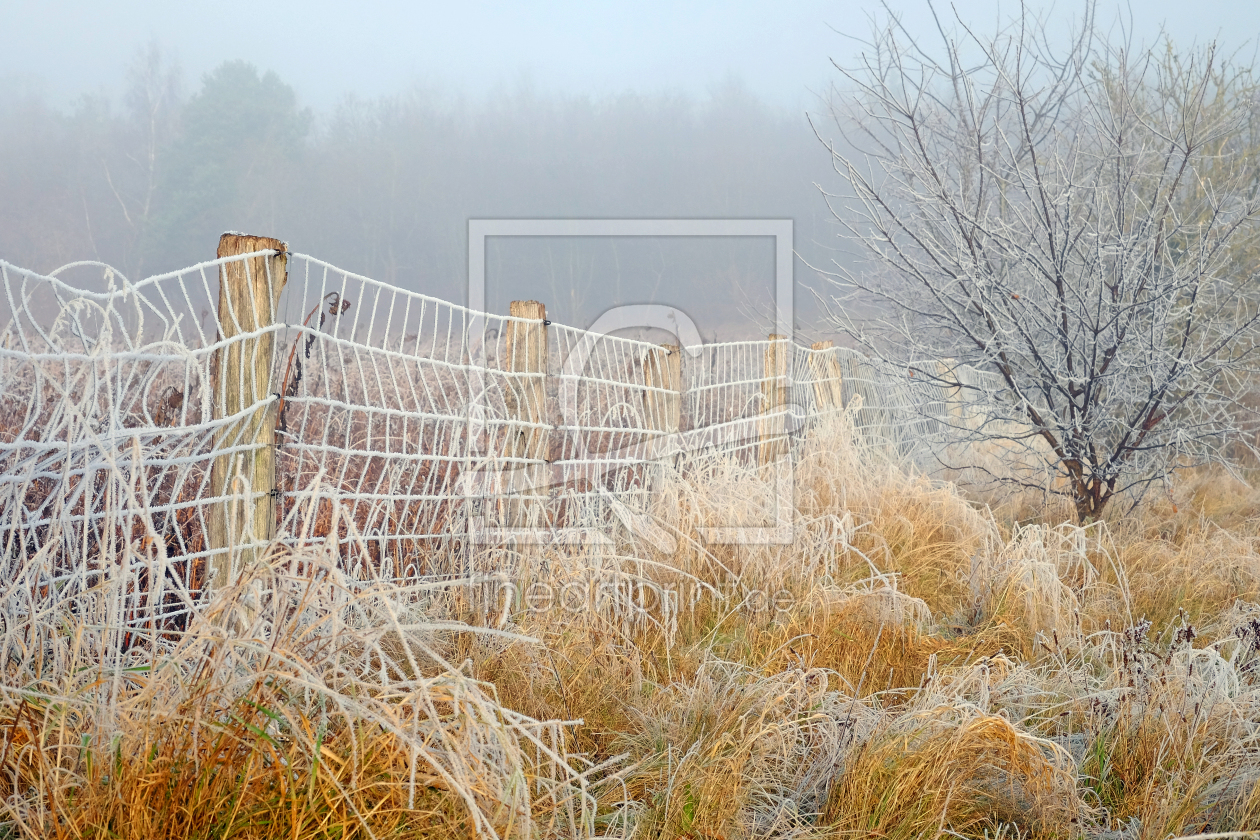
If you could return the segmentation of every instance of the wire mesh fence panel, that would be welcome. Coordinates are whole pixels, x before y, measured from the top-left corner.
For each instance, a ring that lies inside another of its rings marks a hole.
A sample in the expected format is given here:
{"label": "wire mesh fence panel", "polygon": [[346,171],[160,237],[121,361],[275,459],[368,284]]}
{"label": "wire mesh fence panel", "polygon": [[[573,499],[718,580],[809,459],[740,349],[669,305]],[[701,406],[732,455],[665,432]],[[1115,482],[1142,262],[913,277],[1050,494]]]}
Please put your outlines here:
{"label": "wire mesh fence panel", "polygon": [[[217,562],[265,547],[268,530],[238,519],[267,518],[289,544],[333,540],[348,562],[371,565],[373,574],[396,578],[446,578],[469,573],[472,542],[510,539],[524,531],[607,530],[650,511],[653,490],[666,469],[706,469],[707,458],[754,468],[786,452],[814,417],[851,410],[861,440],[930,471],[976,426],[944,387],[909,382],[909,372],[880,369],[855,351],[831,347],[803,348],[782,339],[673,347],[551,324],[542,318],[482,313],[351,273],[306,255],[267,251],[232,256],[132,284],[101,265],[102,287],[94,292],[0,262],[5,323],[0,335],[0,522],[4,523],[2,563],[35,578],[30,591],[89,598],[93,580],[121,569],[135,579],[124,602],[111,607],[124,634],[139,621],[177,623],[198,597]],[[257,298],[243,302],[222,291],[230,276],[256,285]],[[996,389],[991,375],[969,372],[968,386]],[[265,453],[274,473],[245,469]]]}
{"label": "wire mesh fence panel", "polygon": [[[242,420],[275,404],[267,381],[259,394],[244,395],[244,408],[234,416],[215,416],[215,361],[225,347],[216,313],[220,271],[231,264],[249,271],[249,255],[206,263],[132,284],[103,264],[76,264],[70,268],[99,268],[103,281],[101,291],[77,289],[55,276],[44,276],[0,262],[6,321],[0,333],[0,521],[10,598],[25,602],[5,604],[16,616],[70,599],[91,613],[94,587],[105,575],[128,577],[124,598],[109,605],[109,619],[128,637],[141,625],[162,628],[182,620],[203,586],[211,559],[228,551],[209,544],[208,511],[229,497],[213,493],[210,481],[214,458],[257,449],[242,433]],[[267,493],[271,488],[235,488],[234,495]],[[257,332],[233,340],[239,344],[260,338]]]}
{"label": "wire mesh fence panel", "polygon": [[599,335],[570,327],[551,325],[555,351],[551,361],[555,375],[553,416],[556,432],[549,451],[548,483],[553,499],[550,522],[560,527],[588,527],[614,524],[618,505],[640,514],[647,511],[651,489],[658,476],[660,460],[668,456],[669,434],[661,407],[670,396],[669,384],[652,379],[652,372],[661,369],[667,351],[659,345],[610,335]]}
{"label": "wire mesh fence panel", "polygon": [[692,454],[719,452],[745,463],[755,463],[760,436],[763,405],[764,366],[767,341],[745,341],[704,345],[686,348],[684,354],[684,388],[682,422],[688,451]]}
{"label": "wire mesh fence panel", "polygon": [[[343,544],[364,540],[377,570],[401,577],[453,572],[433,565],[464,537],[466,510],[460,481],[499,449],[506,432],[502,377],[494,338],[502,332],[502,319],[481,317],[462,307],[383,284],[302,255],[291,256],[289,291],[281,307],[285,322],[276,373],[281,399],[278,411],[278,477],[282,515],[300,511],[304,524],[290,539],[319,540],[331,537]],[[469,409],[475,401],[483,410],[480,423],[473,429]],[[341,508],[336,523],[332,519],[335,506]]]}
{"label": "wire mesh fence panel", "polygon": [[892,370],[848,348],[836,348],[833,352],[839,368],[844,407],[852,407],[855,432],[865,444],[928,471],[938,468],[936,454],[947,428],[939,421],[948,397],[944,389],[928,382],[911,383],[912,372],[908,370]]}

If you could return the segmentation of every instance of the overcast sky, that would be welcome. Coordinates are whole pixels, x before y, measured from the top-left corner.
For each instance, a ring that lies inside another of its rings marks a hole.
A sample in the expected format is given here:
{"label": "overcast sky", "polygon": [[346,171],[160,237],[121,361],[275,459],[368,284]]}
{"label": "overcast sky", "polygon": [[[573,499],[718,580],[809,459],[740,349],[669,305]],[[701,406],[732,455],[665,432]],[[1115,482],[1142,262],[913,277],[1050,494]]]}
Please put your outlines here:
{"label": "overcast sky", "polygon": [[[125,68],[137,48],[153,38],[181,63],[189,89],[195,90],[202,75],[226,59],[242,58],[276,72],[296,88],[305,103],[323,110],[348,92],[371,96],[394,93],[418,82],[450,93],[476,96],[529,83],[540,93],[577,94],[677,91],[699,96],[734,74],[763,99],[795,109],[813,107],[812,94],[832,79],[829,58],[847,62],[859,48],[849,37],[869,33],[871,15],[884,16],[878,3],[867,0],[736,0],[726,3],[649,0],[634,3],[546,2],[328,2],[324,0],[218,0],[213,3],[180,3],[149,0],[0,0],[0,80],[34,85],[56,103],[67,104],[84,91],[118,92]],[[1249,57],[1260,29],[1260,0],[1133,0],[1132,10],[1138,37],[1150,41],[1163,23],[1181,44],[1218,38],[1228,50],[1247,45]],[[1018,9],[1012,0],[955,0],[961,19],[990,32],[998,16]],[[932,21],[926,0],[888,0],[912,31],[926,32]],[[1031,5],[1064,19],[1081,11],[1083,0],[1061,0],[1056,4],[1032,0]],[[1113,22],[1123,3],[1102,0],[1098,17]],[[937,10],[949,17],[950,3],[942,2]]]}

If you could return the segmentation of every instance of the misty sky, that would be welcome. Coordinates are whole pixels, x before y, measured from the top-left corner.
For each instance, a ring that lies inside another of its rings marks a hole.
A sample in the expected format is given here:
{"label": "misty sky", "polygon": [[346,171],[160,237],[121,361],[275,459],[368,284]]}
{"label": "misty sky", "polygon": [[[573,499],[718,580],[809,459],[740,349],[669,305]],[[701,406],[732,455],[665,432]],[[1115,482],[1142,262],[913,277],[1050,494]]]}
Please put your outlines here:
{"label": "misty sky", "polygon": [[[819,281],[811,267],[851,261],[817,185],[838,188],[827,154],[801,113],[826,111],[821,96],[840,78],[830,61],[851,65],[873,27],[893,15],[934,53],[940,44],[928,0],[840,0],[610,3],[540,2],[525,4],[227,0],[196,4],[130,0],[0,0],[0,195],[0,257],[43,272],[86,257],[109,262],[135,278],[209,258],[220,231],[239,228],[275,236],[351,270],[450,300],[464,300],[468,218],[673,217],[793,218],[798,284]],[[705,328],[729,337],[772,300],[771,254],[744,253],[757,243],[715,242],[704,254],[648,241],[502,242],[488,266],[488,292],[497,312],[511,299],[545,298],[568,324],[589,320],[610,305],[649,302],[657,292],[694,310]],[[1164,25],[1181,49],[1214,40],[1248,66],[1260,36],[1260,0],[1098,0],[1097,29],[1114,45],[1130,23],[1135,44],[1151,45]],[[278,75],[276,98],[263,111],[287,127],[274,138],[250,139],[207,102],[185,110],[225,62],[238,59]],[[123,102],[130,69],[150,43],[180,70],[161,121],[141,120]],[[941,0],[935,6],[949,31],[963,23],[985,38],[1020,9],[1015,0]],[[1028,1],[1050,42],[1061,42],[1085,0]],[[287,187],[260,200],[242,175],[264,159]],[[802,313],[813,297],[800,293]]]}
{"label": "misty sky", "polygon": [[[418,82],[454,94],[480,95],[529,83],[542,93],[564,95],[675,91],[700,96],[733,74],[766,101],[791,108],[813,108],[815,92],[834,77],[828,58],[846,62],[858,48],[842,34],[865,36],[871,16],[883,17],[879,4],[868,0],[803,0],[791,3],[762,0],[680,3],[657,0],[633,3],[536,2],[515,4],[480,2],[361,2],[226,0],[198,4],[129,0],[3,0],[0,4],[0,80],[32,85],[54,101],[68,103],[83,92],[120,89],[128,57],[152,38],[178,60],[192,83],[225,59],[242,58],[281,75],[307,104],[322,110],[350,92],[369,97],[391,94]],[[1260,1],[1247,0],[1136,0],[1130,4],[1138,38],[1150,42],[1163,23],[1181,45],[1217,38],[1226,49],[1240,48],[1260,35]],[[1013,14],[1019,6],[1010,0],[955,0],[961,18],[989,32],[1000,15]],[[926,0],[888,0],[912,32],[925,33],[932,23]],[[1063,18],[1079,12],[1082,2],[1030,2]],[[1114,0],[1099,3],[1099,21],[1110,24],[1125,5]],[[940,2],[939,11],[949,16],[949,2]]]}

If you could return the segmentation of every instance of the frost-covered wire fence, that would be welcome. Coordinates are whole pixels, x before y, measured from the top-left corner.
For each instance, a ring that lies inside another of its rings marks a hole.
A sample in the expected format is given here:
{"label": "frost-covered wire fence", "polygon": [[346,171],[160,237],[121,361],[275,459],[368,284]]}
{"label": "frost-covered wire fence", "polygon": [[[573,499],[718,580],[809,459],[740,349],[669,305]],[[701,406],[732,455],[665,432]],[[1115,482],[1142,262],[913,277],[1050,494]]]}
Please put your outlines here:
{"label": "frost-covered wire fence", "polygon": [[[941,428],[894,373],[878,370],[857,352],[822,344],[810,349],[777,339],[678,348],[552,324],[532,301],[513,316],[484,313],[349,273],[309,256],[269,250],[233,255],[134,283],[102,265],[105,289],[90,291],[1,262],[5,327],[0,332],[0,565],[43,554],[47,586],[89,587],[110,569],[92,567],[94,557],[129,557],[139,567],[131,613],[152,619],[189,610],[212,572],[242,562],[270,541],[277,520],[291,520],[284,539],[367,543],[373,574],[409,579],[453,572],[433,559],[459,556],[475,540],[531,533],[607,533],[646,510],[663,470],[703,468],[706,458],[727,458],[758,467],[786,453],[812,419],[848,407],[867,441],[929,466]],[[234,295],[220,289],[231,278],[256,292]]]}

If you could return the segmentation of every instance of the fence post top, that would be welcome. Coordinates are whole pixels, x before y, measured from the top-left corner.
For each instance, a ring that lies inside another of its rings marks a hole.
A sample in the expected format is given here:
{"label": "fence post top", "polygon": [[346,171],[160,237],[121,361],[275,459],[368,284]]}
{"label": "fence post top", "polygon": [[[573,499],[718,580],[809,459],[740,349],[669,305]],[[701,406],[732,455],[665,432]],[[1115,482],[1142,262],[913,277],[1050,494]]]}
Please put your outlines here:
{"label": "fence post top", "polygon": [[538,320],[545,320],[546,316],[544,303],[532,300],[522,300],[520,301],[511,301],[509,309],[510,316],[520,318]]}
{"label": "fence post top", "polygon": [[288,252],[287,244],[276,238],[246,234],[241,232],[229,231],[221,235],[217,251],[217,257],[221,258],[265,250],[277,251],[280,256]]}

